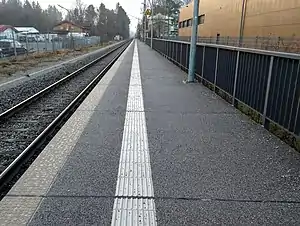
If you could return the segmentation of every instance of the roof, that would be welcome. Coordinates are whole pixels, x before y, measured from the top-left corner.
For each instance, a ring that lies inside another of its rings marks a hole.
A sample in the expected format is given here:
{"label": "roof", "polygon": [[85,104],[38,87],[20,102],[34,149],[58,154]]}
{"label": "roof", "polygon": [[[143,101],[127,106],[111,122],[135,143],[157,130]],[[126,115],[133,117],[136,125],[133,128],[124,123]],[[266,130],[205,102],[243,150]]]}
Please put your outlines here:
{"label": "roof", "polygon": [[2,32],[10,28],[11,30],[12,28],[15,32],[16,30],[13,26],[7,25],[0,25],[0,32]]}
{"label": "roof", "polygon": [[36,28],[32,27],[15,27],[15,28],[18,32],[31,33],[39,33],[39,32]]}
{"label": "roof", "polygon": [[65,20],[63,21],[62,21],[55,25],[54,27],[58,26],[65,23],[68,23],[72,25],[80,28],[85,29],[83,26],[76,24],[70,21]]}

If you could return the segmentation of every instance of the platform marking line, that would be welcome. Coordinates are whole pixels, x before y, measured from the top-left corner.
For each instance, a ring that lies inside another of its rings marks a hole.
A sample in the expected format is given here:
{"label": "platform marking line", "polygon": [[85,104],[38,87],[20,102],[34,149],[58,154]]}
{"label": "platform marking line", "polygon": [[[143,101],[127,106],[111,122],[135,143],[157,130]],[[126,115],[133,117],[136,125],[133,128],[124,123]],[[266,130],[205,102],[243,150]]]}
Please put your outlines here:
{"label": "platform marking line", "polygon": [[116,190],[113,211],[112,221],[111,226],[119,225],[118,226],[124,225],[128,226],[143,225],[157,225],[156,220],[153,185],[151,171],[146,124],[143,100],[142,85],[141,80],[137,42],[135,42],[128,95],[122,143],[118,175]]}

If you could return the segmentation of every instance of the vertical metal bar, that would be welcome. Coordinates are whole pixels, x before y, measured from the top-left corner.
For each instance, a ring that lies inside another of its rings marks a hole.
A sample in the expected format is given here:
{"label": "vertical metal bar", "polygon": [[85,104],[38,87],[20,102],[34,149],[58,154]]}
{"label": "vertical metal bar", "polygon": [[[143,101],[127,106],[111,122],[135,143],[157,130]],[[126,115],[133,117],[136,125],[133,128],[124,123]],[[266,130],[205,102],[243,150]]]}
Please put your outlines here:
{"label": "vertical metal bar", "polygon": [[202,58],[203,57],[202,62],[201,75],[201,79],[202,77],[201,81],[202,83],[204,76],[204,71],[205,57],[206,46],[203,46],[203,54]]}
{"label": "vertical metal bar", "polygon": [[271,56],[271,58],[269,68],[267,84],[265,100],[263,113],[263,117],[262,120],[263,126],[265,126],[266,120],[266,116],[268,103],[270,87],[272,74],[273,68],[274,56]]}
{"label": "vertical metal bar", "polygon": [[298,117],[300,105],[300,95],[298,98],[298,103],[295,118],[296,116],[295,120],[294,129],[293,127],[293,132],[297,135],[300,135],[298,132],[298,134],[296,133],[296,129],[299,117],[298,119]]}
{"label": "vertical metal bar", "polygon": [[175,48],[174,56],[175,54],[174,59],[176,63],[177,61],[177,54],[178,48],[178,44],[174,42]]}
{"label": "vertical metal bar", "polygon": [[180,65],[182,65],[182,46],[183,44],[181,42],[180,47]]}
{"label": "vertical metal bar", "polygon": [[173,62],[174,60],[174,54],[175,50],[174,52],[175,48],[175,44],[176,43],[172,42],[172,53],[171,58]]}
{"label": "vertical metal bar", "polygon": [[[293,93],[293,99],[291,103],[294,103],[295,100],[297,87],[298,79],[299,76],[296,77],[294,92]],[[288,128],[292,127],[291,126],[291,122],[292,118],[290,117],[292,117],[293,107],[290,111],[289,121],[288,124]],[[299,74],[300,68],[300,60],[298,61],[297,74]],[[298,108],[299,110],[299,106],[298,104]],[[297,115],[296,116],[297,118]]]}
{"label": "vertical metal bar", "polygon": [[219,54],[219,48],[217,48],[216,60],[215,65],[215,69],[214,84],[214,92],[216,89],[216,82],[217,78],[218,68]]}
{"label": "vertical metal bar", "polygon": [[26,51],[27,57],[29,52],[28,53],[29,49],[28,42],[27,32],[25,35],[26,41],[26,45],[27,53]]}
{"label": "vertical metal bar", "polygon": [[164,40],[165,46],[165,57],[169,58],[168,57],[168,43],[165,41]]}
{"label": "vertical metal bar", "polygon": [[165,41],[162,42],[164,42],[164,46],[165,50],[164,48],[165,56],[166,57],[168,57],[168,48],[167,50],[168,45],[166,44],[169,44]]}
{"label": "vertical metal bar", "polygon": [[14,56],[17,57],[17,52],[16,48],[15,35],[14,31],[12,28],[11,32],[13,43],[14,52]]}
{"label": "vertical metal bar", "polygon": [[[285,112],[282,112],[284,106],[283,105],[284,102],[288,102],[289,98],[288,99],[290,87],[293,70],[294,65],[294,61],[292,61],[291,71],[289,75],[288,74],[289,68],[290,68],[288,63],[289,61],[289,59],[286,59],[286,67],[284,75],[283,89],[282,92],[285,90],[287,90],[288,91],[287,96],[284,101],[284,93],[283,92],[282,94],[280,99],[279,110],[277,123],[280,125],[282,125],[284,127],[285,116]],[[286,88],[288,81],[290,81],[288,88]],[[282,124],[280,123],[282,120]],[[287,108],[287,106],[284,107]],[[283,116],[281,115],[284,114]]]}
{"label": "vertical metal bar", "polygon": [[188,71],[188,58],[189,50],[188,52],[189,48],[189,44],[186,44],[186,66],[185,66]]}
{"label": "vertical metal bar", "polygon": [[[274,83],[277,84],[278,84],[278,88],[279,88],[277,92],[276,91],[276,95],[275,108],[273,109],[277,109],[274,112],[274,120],[275,122],[278,117],[278,113],[277,110],[280,106],[279,105],[279,100],[281,95],[282,97],[282,93],[280,93],[281,83],[281,79],[283,72],[284,64],[284,60],[282,57],[281,62],[281,67],[279,71],[280,71],[280,76],[276,76],[278,83]],[[279,65],[280,59],[279,59],[277,64]],[[277,69],[276,71],[278,71]]]}
{"label": "vertical metal bar", "polygon": [[237,84],[237,80],[239,67],[240,51],[237,52],[237,57],[235,71],[234,86],[232,98],[232,104],[234,107],[235,103],[236,89]]}

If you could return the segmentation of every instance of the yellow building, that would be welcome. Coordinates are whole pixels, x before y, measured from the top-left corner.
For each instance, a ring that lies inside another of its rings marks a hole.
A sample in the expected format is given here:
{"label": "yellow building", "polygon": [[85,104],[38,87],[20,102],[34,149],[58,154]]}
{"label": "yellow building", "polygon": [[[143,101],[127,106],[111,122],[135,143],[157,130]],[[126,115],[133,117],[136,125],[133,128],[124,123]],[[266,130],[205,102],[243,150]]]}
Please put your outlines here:
{"label": "yellow building", "polygon": [[[282,37],[300,37],[300,0],[200,0],[198,23],[198,35],[205,37],[227,36],[236,37],[242,36],[245,37],[263,37],[271,36]],[[179,36],[191,36],[191,29],[193,9],[193,2],[192,2],[181,9],[179,19]]]}

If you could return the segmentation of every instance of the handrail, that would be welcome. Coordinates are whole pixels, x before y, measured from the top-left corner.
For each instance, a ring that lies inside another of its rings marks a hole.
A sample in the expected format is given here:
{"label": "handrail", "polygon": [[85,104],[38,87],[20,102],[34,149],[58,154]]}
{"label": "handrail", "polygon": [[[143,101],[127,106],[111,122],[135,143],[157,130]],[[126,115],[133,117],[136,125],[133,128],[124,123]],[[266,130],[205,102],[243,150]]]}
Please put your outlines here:
{"label": "handrail", "polygon": [[[277,56],[275,57],[289,58],[297,60],[300,60],[300,54],[290,53],[280,52],[265,50],[256,49],[241,47],[230,46],[217,44],[199,43],[197,43],[197,46],[213,47],[214,48],[225,49],[235,51],[245,52],[258,54],[262,55]],[[167,39],[163,39],[153,38],[153,40],[158,40],[170,42],[182,43],[187,44],[189,45],[190,43],[191,42],[175,40]]]}

